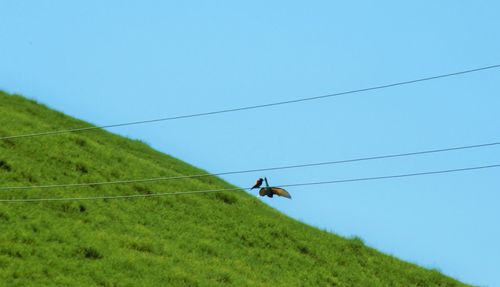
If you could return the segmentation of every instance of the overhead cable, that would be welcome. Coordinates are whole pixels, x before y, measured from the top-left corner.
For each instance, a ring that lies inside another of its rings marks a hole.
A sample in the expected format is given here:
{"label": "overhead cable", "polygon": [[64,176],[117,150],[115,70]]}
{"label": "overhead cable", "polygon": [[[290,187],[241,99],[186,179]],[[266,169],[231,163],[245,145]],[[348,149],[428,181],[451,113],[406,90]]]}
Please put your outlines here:
{"label": "overhead cable", "polygon": [[15,135],[0,137],[0,140],[14,139],[54,135],[68,133],[88,131],[107,128],[114,128],[124,126],[138,125],[143,124],[199,117],[234,112],[264,108],[269,107],[323,99],[350,94],[365,92],[405,85],[455,76],[477,72],[486,70],[499,68],[500,64],[493,65],[455,72],[405,81],[388,84],[353,90],[324,95],[320,96],[308,97],[291,100],[282,101],[256,105],[241,107],[205,112],[183,115],[136,121],[113,124],[98,126],[83,127],[32,133]]}
{"label": "overhead cable", "polygon": [[[81,197],[67,197],[45,198],[33,198],[11,199],[0,199],[0,203],[15,203],[38,202],[65,201],[77,201],[100,200],[123,199],[145,198],[166,196],[183,195],[208,193],[223,192],[242,190],[242,188],[227,188],[223,189],[203,190],[194,191],[176,192],[153,193],[149,194],[135,194],[111,196]],[[383,176],[359,178],[348,179],[327,181],[320,181],[314,182],[279,185],[281,187],[289,187],[306,186],[321,185],[354,182],[390,179],[429,175],[442,174],[447,173],[468,171],[495,168],[500,167],[500,163],[499,164],[491,165],[471,167],[464,168],[433,171],[414,173]]]}
{"label": "overhead cable", "polygon": [[6,186],[0,187],[0,191],[5,190],[20,190],[43,189],[66,188],[71,188],[86,187],[108,185],[127,184],[138,183],[155,182],[173,180],[197,178],[213,176],[219,176],[269,171],[290,169],[311,167],[346,163],[393,158],[419,155],[468,149],[488,147],[491,146],[500,145],[500,142],[492,142],[490,143],[486,143],[473,145],[453,147],[438,149],[419,151],[406,153],[382,155],[341,160],[312,163],[273,167],[224,172],[205,174],[187,175],[179,176],[132,179],[109,181],[82,183],[50,184],[44,185],[12,186]]}

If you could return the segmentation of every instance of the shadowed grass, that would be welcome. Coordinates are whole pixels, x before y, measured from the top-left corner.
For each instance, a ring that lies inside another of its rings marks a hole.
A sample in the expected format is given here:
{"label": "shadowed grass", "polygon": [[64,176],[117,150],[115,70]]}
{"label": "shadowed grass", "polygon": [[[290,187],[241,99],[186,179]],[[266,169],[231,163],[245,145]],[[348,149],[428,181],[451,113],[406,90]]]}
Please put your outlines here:
{"label": "shadowed grass", "polygon": [[[0,204],[0,280],[3,286],[354,286],[464,286],[434,270],[429,270],[404,262],[365,246],[359,238],[347,239],[311,227],[285,216],[242,191],[221,193],[174,196],[120,200]],[[143,143],[117,136],[102,130],[83,133],[0,141],[0,186],[39,184],[78,183],[138,178],[176,176],[202,173],[203,171],[152,149]],[[232,187],[218,178],[199,178],[147,183],[89,187],[85,188],[1,191],[0,198],[13,198],[64,197],[140,194],[226,188]],[[51,110],[30,100],[0,92],[0,137],[39,131],[90,126],[85,123]]]}

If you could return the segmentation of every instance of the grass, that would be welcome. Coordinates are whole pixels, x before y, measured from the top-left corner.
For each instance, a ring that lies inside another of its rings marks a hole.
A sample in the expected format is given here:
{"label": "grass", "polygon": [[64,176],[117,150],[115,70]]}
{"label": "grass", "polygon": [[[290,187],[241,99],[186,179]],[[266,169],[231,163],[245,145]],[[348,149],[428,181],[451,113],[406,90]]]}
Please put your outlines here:
{"label": "grass", "polygon": [[[359,238],[348,239],[305,225],[282,214],[242,191],[233,192],[134,199],[35,203],[0,203],[0,285],[6,286],[465,286],[435,271],[404,262],[365,246]],[[103,181],[122,179],[187,175],[204,172],[177,159],[154,150],[141,142],[124,138],[101,130],[89,132],[0,141],[0,186],[5,186]],[[38,131],[91,126],[87,123],[77,120],[25,98],[0,92],[0,137]],[[218,178],[197,178],[154,183],[88,187],[88,188],[1,191],[0,199],[22,198],[119,195],[227,188],[233,187]]]}

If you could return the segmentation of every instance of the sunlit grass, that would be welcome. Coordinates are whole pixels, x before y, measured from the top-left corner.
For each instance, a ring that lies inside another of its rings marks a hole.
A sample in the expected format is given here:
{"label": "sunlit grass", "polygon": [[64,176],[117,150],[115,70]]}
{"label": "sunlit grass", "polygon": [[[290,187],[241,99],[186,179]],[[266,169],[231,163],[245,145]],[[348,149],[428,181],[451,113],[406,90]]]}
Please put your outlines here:
{"label": "sunlit grass", "polygon": [[[461,286],[461,284],[434,271],[409,264],[366,247],[359,238],[347,239],[313,228],[289,218],[241,191],[222,193],[114,200],[32,203],[0,203],[0,286],[217,286],[224,285],[247,286]],[[150,148],[142,142],[126,139],[101,130],[82,133],[0,141],[0,186],[6,186],[105,181],[123,179],[172,176],[197,174],[203,171]],[[84,188],[1,191],[0,197],[4,199],[142,194],[226,188],[232,187],[218,178],[199,178],[147,183],[90,187]],[[89,126],[84,123],[20,97],[0,93],[0,137],[39,131]]]}

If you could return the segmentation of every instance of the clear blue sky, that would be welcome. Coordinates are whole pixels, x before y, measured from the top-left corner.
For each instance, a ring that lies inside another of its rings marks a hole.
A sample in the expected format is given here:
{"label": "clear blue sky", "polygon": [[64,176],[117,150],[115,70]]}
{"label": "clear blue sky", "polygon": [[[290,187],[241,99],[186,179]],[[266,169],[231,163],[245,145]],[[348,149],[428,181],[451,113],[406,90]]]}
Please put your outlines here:
{"label": "clear blue sky", "polygon": [[[248,1],[242,4],[230,1],[109,1],[0,1],[0,89],[25,95],[66,113],[99,125],[199,112],[320,95],[500,63],[499,1],[450,1],[346,1],[342,4],[331,1]],[[157,149],[212,172],[216,172],[322,161],[499,141],[500,70],[490,71],[372,92],[279,107],[147,125],[112,129],[116,133],[143,140]],[[293,217],[344,236],[359,236],[370,246],[409,261],[432,268],[469,283],[500,287],[500,192],[499,169],[472,172],[371,182],[348,183],[326,186],[290,188],[293,199],[262,200]],[[240,186],[250,186],[258,176],[268,176],[272,185],[415,172],[500,163],[500,146],[484,149],[298,170],[281,171],[225,177],[229,181]]]}

